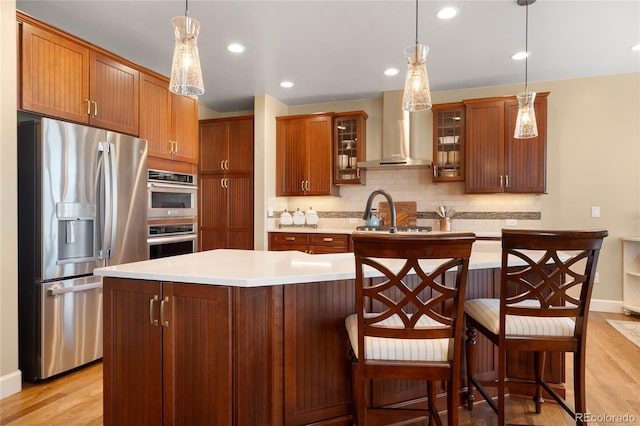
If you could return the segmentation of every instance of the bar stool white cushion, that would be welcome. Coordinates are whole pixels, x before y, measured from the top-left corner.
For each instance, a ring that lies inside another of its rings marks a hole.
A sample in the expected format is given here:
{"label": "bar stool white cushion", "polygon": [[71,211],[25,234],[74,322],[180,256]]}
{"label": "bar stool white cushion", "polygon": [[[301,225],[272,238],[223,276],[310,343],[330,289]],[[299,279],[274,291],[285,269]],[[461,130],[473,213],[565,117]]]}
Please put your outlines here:
{"label": "bar stool white cushion", "polygon": [[[520,336],[574,336],[575,323],[573,319],[568,317],[538,317],[516,316],[507,315],[505,325],[506,331],[505,335]],[[491,332],[497,335],[499,334],[500,299],[472,299],[465,302],[464,307],[464,311]],[[538,301],[534,300],[526,300],[513,305],[516,306],[540,306]]]}
{"label": "bar stool white cushion", "polygon": [[[365,358],[372,360],[426,361],[449,361],[451,357],[449,350],[449,339],[402,339],[365,336]],[[345,319],[345,324],[354,353],[358,356],[358,333],[357,314],[352,314]],[[443,326],[439,322],[423,315],[416,324],[416,329]],[[391,328],[403,328],[402,321],[396,314],[389,318],[376,324],[387,326]]]}

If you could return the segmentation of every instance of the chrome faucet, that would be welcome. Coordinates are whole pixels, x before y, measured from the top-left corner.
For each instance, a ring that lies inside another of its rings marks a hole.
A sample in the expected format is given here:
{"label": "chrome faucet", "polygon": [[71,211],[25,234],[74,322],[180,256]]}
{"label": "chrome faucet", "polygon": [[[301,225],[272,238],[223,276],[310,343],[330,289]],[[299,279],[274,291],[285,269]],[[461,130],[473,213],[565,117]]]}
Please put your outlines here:
{"label": "chrome faucet", "polygon": [[389,233],[395,233],[397,230],[396,216],[396,212],[395,205],[390,195],[382,189],[379,189],[372,192],[368,197],[363,217],[364,221],[365,220],[369,219],[371,209],[372,201],[375,196],[379,194],[385,197],[389,205],[391,225],[390,226]]}

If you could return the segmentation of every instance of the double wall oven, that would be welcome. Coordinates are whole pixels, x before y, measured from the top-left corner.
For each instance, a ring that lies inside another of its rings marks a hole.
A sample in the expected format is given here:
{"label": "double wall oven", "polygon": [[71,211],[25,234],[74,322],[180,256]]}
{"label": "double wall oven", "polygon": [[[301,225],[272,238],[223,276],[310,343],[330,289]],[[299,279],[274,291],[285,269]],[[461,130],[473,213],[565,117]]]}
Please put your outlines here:
{"label": "double wall oven", "polygon": [[192,253],[197,250],[197,195],[196,176],[191,174],[185,174],[156,170],[149,170],[147,189],[148,189],[148,233],[147,240],[150,259]]}

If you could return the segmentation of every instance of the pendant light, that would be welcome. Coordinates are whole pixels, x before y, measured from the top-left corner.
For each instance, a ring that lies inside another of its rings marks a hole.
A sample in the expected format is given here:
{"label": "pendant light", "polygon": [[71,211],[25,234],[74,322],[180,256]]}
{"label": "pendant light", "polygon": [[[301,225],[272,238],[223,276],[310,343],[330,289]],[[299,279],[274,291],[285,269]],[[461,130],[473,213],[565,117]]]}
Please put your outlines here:
{"label": "pendant light", "polygon": [[200,25],[199,21],[190,17],[188,9],[188,0],[186,0],[186,4],[185,15],[174,17],[172,21],[175,37],[175,42],[172,65],[170,84],[169,88],[171,92],[182,95],[200,95],[204,94],[204,87],[197,44],[197,40],[199,33]]}
{"label": "pendant light", "polygon": [[525,34],[525,87],[524,92],[517,94],[518,105],[518,109],[514,134],[514,138],[519,139],[523,139],[534,138],[538,136],[537,122],[536,121],[534,103],[536,93],[528,90],[528,57],[529,53],[528,48],[528,6],[536,1],[534,0],[517,0],[517,4],[521,6],[525,6],[526,13]]}
{"label": "pendant light", "polygon": [[406,48],[405,53],[408,65],[403,98],[403,109],[410,112],[425,110],[432,107],[429,83],[426,63],[429,47],[418,43],[418,0],[416,0],[416,21],[415,44]]}

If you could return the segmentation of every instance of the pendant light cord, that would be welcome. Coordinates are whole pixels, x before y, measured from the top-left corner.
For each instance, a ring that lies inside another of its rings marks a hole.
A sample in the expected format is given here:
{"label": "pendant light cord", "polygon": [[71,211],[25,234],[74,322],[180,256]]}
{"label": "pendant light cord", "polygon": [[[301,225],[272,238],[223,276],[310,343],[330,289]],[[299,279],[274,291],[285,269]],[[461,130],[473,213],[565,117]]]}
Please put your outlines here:
{"label": "pendant light cord", "polygon": [[418,0],[416,0],[416,14],[415,12],[416,18],[416,26],[415,39],[415,43],[417,47],[418,43]]}
{"label": "pendant light cord", "polygon": [[528,58],[529,54],[528,47],[528,11],[529,1],[527,1],[525,8],[526,12],[525,14],[526,18],[525,27],[525,93],[527,92],[528,84]]}
{"label": "pendant light cord", "polygon": [[185,0],[186,4],[185,15],[186,18],[189,14],[188,0]]}

